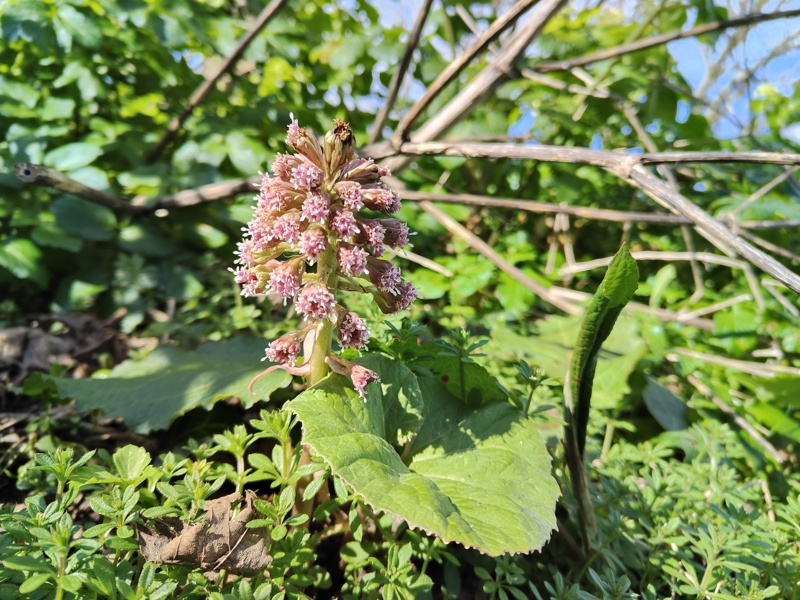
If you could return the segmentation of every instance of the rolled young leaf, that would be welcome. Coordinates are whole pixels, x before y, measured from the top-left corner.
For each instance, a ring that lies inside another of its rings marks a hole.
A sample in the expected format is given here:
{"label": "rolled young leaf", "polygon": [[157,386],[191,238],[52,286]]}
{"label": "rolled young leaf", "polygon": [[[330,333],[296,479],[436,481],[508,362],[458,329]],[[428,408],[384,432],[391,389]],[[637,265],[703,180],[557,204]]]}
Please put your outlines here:
{"label": "rolled young leaf", "polygon": [[576,342],[569,370],[569,382],[570,392],[567,397],[575,406],[567,406],[567,423],[572,422],[580,456],[584,452],[594,376],[599,352],[602,345],[608,337],[619,315],[625,306],[631,299],[638,286],[638,266],[624,243],[611,262],[604,278],[587,308]]}

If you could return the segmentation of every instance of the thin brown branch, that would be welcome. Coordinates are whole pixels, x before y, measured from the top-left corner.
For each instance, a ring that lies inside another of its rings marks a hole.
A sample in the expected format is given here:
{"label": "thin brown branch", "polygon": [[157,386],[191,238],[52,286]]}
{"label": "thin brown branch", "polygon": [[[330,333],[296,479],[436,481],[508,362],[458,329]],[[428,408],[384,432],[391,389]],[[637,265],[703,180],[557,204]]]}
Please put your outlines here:
{"label": "thin brown branch", "polygon": [[118,212],[126,214],[135,214],[144,213],[146,209],[134,205],[108,193],[92,188],[69,177],[59,171],[40,165],[29,163],[18,163],[15,168],[15,176],[24,183],[48,187],[79,197],[90,202],[104,206]]}
{"label": "thin brown branch", "polygon": [[738,206],[733,212],[734,219],[738,219],[739,215],[747,208],[760,199],[774,188],[788,179],[800,169],[800,165],[795,166],[785,170],[766,184],[761,187],[753,193]]}
{"label": "thin brown branch", "polygon": [[195,90],[180,115],[170,121],[164,134],[158,143],[146,154],[146,161],[151,162],[157,159],[160,154],[175,137],[190,114],[206,97],[220,78],[232,68],[253,40],[280,9],[286,4],[287,0],[272,0],[261,12],[250,30],[244,35],[231,53],[225,59],[217,70],[206,78],[202,84]]}
{"label": "thin brown branch", "polygon": [[[664,261],[695,261],[709,264],[713,264],[742,269],[751,289],[752,297],[761,308],[764,304],[758,283],[753,273],[751,265],[747,262],[725,256],[721,256],[707,252],[677,252],[655,251],[638,251],[630,253],[636,260],[645,261],[651,260]],[[564,266],[559,270],[562,276],[572,275],[576,273],[604,267],[610,264],[612,257],[607,257]]]}
{"label": "thin brown branch", "polygon": [[569,70],[576,67],[662,45],[675,40],[698,36],[704,34],[736,27],[748,26],[762,22],[800,16],[800,9],[791,10],[772,13],[749,15],[730,20],[705,23],[683,31],[675,31],[646,38],[630,43],[571,59],[550,62],[539,65],[533,69],[540,73]]}
{"label": "thin brown branch", "polygon": [[438,194],[431,192],[423,192],[407,190],[402,193],[402,199],[415,202],[426,201],[517,210],[540,214],[564,214],[580,218],[618,222],[638,222],[672,226],[692,223],[689,219],[674,215],[604,209],[548,203],[522,199],[501,198],[469,194]]}
{"label": "thin brown branch", "polygon": [[123,214],[150,214],[160,209],[181,208],[230,198],[245,193],[253,191],[260,181],[260,177],[224,181],[208,184],[192,189],[183,190],[173,194],[163,196],[152,202],[145,204],[143,199],[135,198],[130,202],[108,193],[85,185],[54,169],[30,163],[18,163],[15,168],[15,175],[24,183],[55,189],[106,207]]}
{"label": "thin brown branch", "polygon": [[800,219],[787,219],[783,220],[752,220],[739,223],[739,228],[754,229],[778,229],[800,227]]}
{"label": "thin brown branch", "polygon": [[775,254],[788,259],[796,263],[800,264],[800,256],[788,250],[743,230],[739,230],[737,233],[757,245]]}
{"label": "thin brown branch", "polygon": [[[665,161],[664,153],[631,155],[607,151],[595,151],[585,148],[503,144],[450,144],[443,142],[423,143],[404,143],[392,153],[408,155],[443,155],[494,158],[512,158],[594,165],[602,167],[618,177],[641,190],[659,204],[674,213],[689,218],[699,233],[713,244],[724,251],[733,250],[761,270],[800,293],[800,277],[779,262],[739,236],[642,166],[643,162],[660,163],[676,161]],[[760,162],[783,162],[788,158],[794,163],[800,164],[800,155],[767,153],[692,153],[675,153],[697,160],[703,155],[708,159],[722,160],[724,154],[728,160],[760,157]]]}
{"label": "thin brown branch", "polygon": [[768,363],[763,363],[730,358],[722,356],[714,355],[679,347],[674,349],[674,353],[696,359],[753,375],[759,377],[772,378],[779,375],[787,375],[795,377],[800,376],[800,369],[783,365],[779,365]]}
{"label": "thin brown branch", "polygon": [[617,173],[621,178],[634,184],[655,201],[674,213],[686,216],[692,220],[697,231],[710,242],[719,248],[730,248],[757,268],[784,283],[800,295],[800,277],[782,264],[733,232],[732,230],[697,206],[640,165],[636,166],[629,170],[625,167],[609,170]]}
{"label": "thin brown branch", "polygon": [[698,392],[709,399],[713,403],[724,413],[730,416],[738,426],[750,435],[750,437],[770,455],[774,461],[780,464],[786,461],[788,457],[784,451],[776,448],[753,427],[745,418],[740,415],[719,397],[714,394],[710,388],[701,381],[694,375],[690,375],[686,378],[695,388]]}
{"label": "thin brown branch", "polygon": [[800,310],[785,297],[777,288],[780,284],[769,279],[762,279],[761,284],[791,315],[796,318],[800,317]]}
{"label": "thin brown branch", "polygon": [[537,83],[562,91],[568,91],[574,94],[581,94],[601,99],[612,99],[625,102],[625,98],[611,93],[606,90],[599,90],[567,83],[555,78],[542,74],[536,72],[529,69],[524,68],[519,70],[519,74],[524,78]]}
{"label": "thin brown branch", "polygon": [[676,163],[707,163],[712,162],[796,165],[800,164],[800,154],[777,152],[729,152],[725,151],[630,153],[626,151],[592,150],[588,148],[552,146],[541,144],[529,144],[455,143],[447,141],[440,142],[407,142],[396,147],[387,142],[369,145],[364,148],[364,153],[378,159],[401,156],[409,157],[435,155],[463,156],[474,158],[523,159],[593,165],[608,168],[623,163],[649,165]]}
{"label": "thin brown branch", "polygon": [[430,270],[438,273],[448,278],[454,277],[453,271],[432,260],[417,254],[408,250],[395,250],[387,248],[386,253],[389,257],[398,257],[420,265]]}
{"label": "thin brown branch", "polygon": [[753,299],[752,294],[741,294],[739,295],[692,311],[684,312],[678,312],[679,316],[678,320],[681,322],[690,320],[717,312],[744,302],[752,301]]}
{"label": "thin brown branch", "polygon": [[395,102],[401,85],[411,62],[413,53],[419,42],[422,29],[425,23],[432,4],[433,0],[424,0],[417,14],[416,20],[409,37],[400,65],[395,69],[390,82],[386,99],[374,122],[369,138],[369,143],[374,143],[381,137],[381,131],[387,120],[389,113]]}
{"label": "thin brown branch", "polygon": [[408,133],[423,112],[448,84],[452,82],[466,67],[472,60],[482,52],[526,11],[539,1],[537,0],[519,0],[504,14],[496,19],[483,34],[476,39],[463,53],[449,64],[430,85],[423,96],[411,108],[398,125],[393,137],[401,141],[407,139]]}
{"label": "thin brown branch", "polygon": [[226,199],[249,192],[254,192],[262,177],[251,178],[223,181],[204,185],[197,188],[180,191],[174,194],[163,196],[151,205],[151,209],[168,208],[179,208]]}
{"label": "thin brown branch", "polygon": [[[136,203],[136,199],[131,202],[84,185],[53,169],[28,163],[20,163],[16,169],[18,178],[25,183],[58,189],[123,213],[149,213],[158,209],[181,208],[216,201],[225,200],[251,191],[259,184],[261,177],[221,181],[163,196],[145,206]],[[618,222],[639,222],[657,225],[681,225],[693,223],[690,219],[675,215],[613,210],[578,206],[558,205],[530,200],[503,198],[469,194],[440,194],[407,190],[403,194],[403,199],[416,202],[426,200],[437,202],[510,209],[543,214],[565,214],[580,218]],[[738,229],[767,229],[800,227],[800,220],[779,220],[775,221],[744,221],[738,224]]]}
{"label": "thin brown branch", "polygon": [[[660,308],[654,308],[644,304],[634,302],[630,302],[625,305],[624,310],[642,313],[666,322],[678,322],[682,324],[692,326],[705,331],[713,331],[715,324],[712,320],[703,318],[683,318],[680,313],[666,309]],[[584,292],[567,288],[554,286],[550,288],[552,293],[565,299],[577,303],[581,303],[587,301],[591,298],[591,294]]]}

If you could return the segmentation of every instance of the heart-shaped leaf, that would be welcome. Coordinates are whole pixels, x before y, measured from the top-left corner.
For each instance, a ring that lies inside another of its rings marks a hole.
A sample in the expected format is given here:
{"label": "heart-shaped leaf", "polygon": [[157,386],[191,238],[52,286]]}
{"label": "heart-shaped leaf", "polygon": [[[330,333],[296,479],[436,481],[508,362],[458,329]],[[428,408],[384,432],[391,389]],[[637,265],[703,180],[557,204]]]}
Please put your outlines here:
{"label": "heart-shaped leaf", "polygon": [[[334,374],[294,399],[288,406],[303,423],[304,439],[370,507],[399,516],[411,526],[441,537],[446,542],[457,542],[494,556],[534,551],[542,547],[555,527],[555,503],[560,491],[551,474],[550,457],[538,432],[519,410],[505,402],[491,403],[475,409],[456,399],[435,377],[418,377],[402,364],[374,354],[364,362],[381,375],[381,383],[368,386],[366,403],[353,391],[348,379]],[[392,444],[398,431],[407,432],[409,441],[398,452]],[[421,398],[421,404],[417,409],[411,398]],[[410,431],[408,425],[417,422],[418,428]],[[398,403],[397,398],[410,399]]]}

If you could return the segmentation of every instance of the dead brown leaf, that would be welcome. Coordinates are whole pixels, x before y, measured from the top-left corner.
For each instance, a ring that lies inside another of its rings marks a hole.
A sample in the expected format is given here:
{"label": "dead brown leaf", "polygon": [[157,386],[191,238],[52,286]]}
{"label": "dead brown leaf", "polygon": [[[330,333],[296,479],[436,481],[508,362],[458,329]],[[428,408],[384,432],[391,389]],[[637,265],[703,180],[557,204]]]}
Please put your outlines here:
{"label": "dead brown leaf", "polygon": [[[165,563],[178,564],[215,570],[223,569],[236,574],[249,574],[266,570],[273,558],[268,554],[270,542],[269,532],[264,529],[247,529],[246,523],[258,516],[252,505],[255,494],[247,490],[244,498],[237,493],[207,502],[205,518],[199,523],[189,525],[175,519],[155,521],[149,526],[140,527],[140,550],[145,559],[158,564]],[[241,510],[233,517],[231,505],[243,500]]]}

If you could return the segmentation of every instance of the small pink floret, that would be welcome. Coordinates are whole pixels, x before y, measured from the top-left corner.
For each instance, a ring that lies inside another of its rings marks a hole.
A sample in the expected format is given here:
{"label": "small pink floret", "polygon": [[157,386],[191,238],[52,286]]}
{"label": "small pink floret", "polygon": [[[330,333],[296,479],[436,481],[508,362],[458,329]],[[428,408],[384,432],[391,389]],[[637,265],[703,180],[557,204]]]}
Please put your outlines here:
{"label": "small pink floret", "polygon": [[298,357],[300,350],[300,343],[288,336],[283,336],[271,342],[265,351],[265,359],[281,364],[287,364],[291,365],[295,363]]}
{"label": "small pink floret", "polygon": [[302,289],[297,296],[295,302],[298,312],[306,317],[321,320],[330,316],[336,304],[335,296],[323,283],[314,283]]}
{"label": "small pink floret", "polygon": [[369,340],[369,330],[364,320],[358,315],[351,311],[346,311],[341,317],[338,326],[338,338],[342,346],[358,349],[365,348]]}

